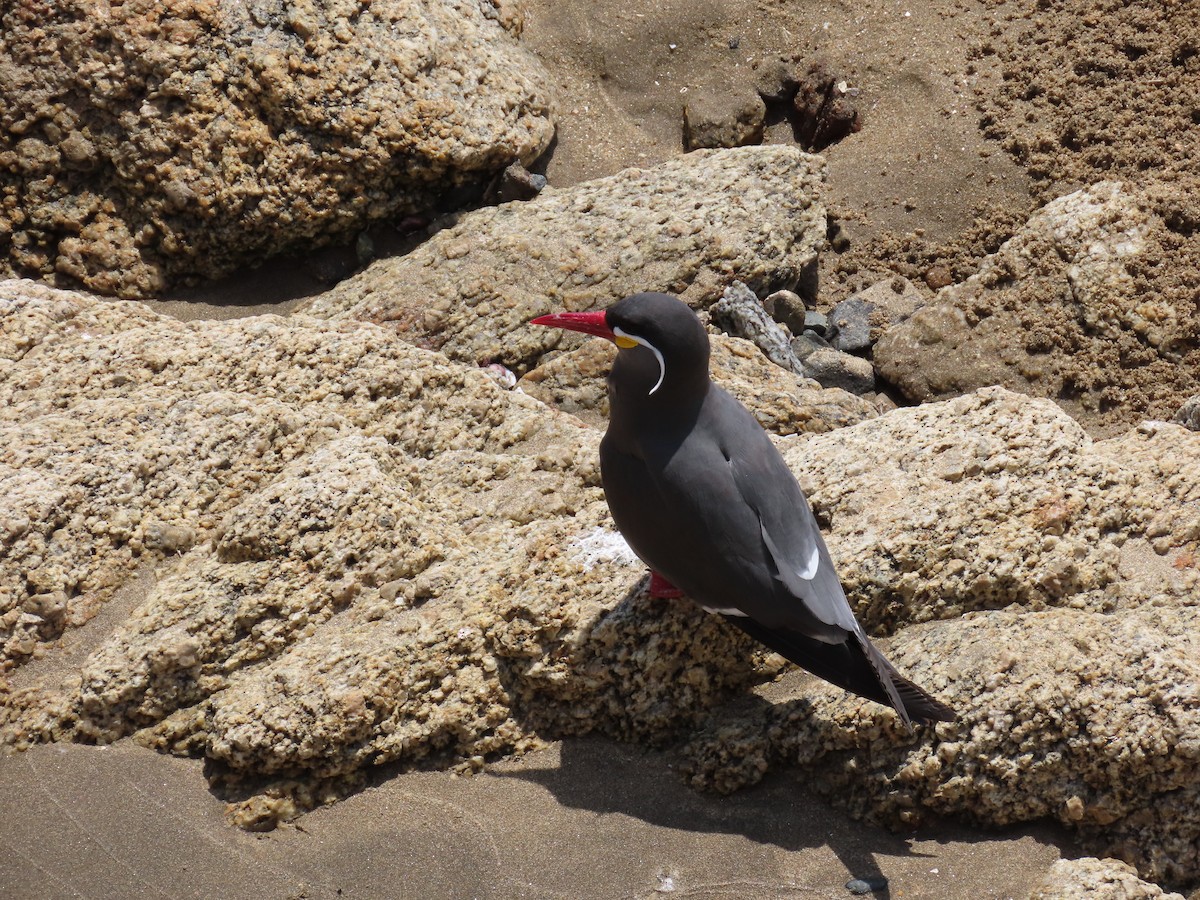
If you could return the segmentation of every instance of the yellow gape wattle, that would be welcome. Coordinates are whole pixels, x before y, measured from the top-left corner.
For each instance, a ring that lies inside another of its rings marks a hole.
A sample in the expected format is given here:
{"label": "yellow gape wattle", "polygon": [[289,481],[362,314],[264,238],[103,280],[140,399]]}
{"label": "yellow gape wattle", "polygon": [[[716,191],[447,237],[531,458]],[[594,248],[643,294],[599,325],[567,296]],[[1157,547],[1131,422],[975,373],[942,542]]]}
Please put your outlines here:
{"label": "yellow gape wattle", "polygon": [[618,347],[624,349],[630,349],[639,346],[638,342],[628,337],[622,335],[615,338],[615,342]]}

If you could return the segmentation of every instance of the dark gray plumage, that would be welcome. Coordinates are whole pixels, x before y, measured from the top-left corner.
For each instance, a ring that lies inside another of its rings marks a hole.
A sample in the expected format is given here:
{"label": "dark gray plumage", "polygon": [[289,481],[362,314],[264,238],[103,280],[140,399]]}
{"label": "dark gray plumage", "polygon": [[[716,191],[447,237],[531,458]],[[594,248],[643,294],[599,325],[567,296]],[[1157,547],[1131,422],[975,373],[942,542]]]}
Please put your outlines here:
{"label": "dark gray plumage", "polygon": [[724,615],[727,620],[796,664],[841,687],[894,708],[904,722],[953,720],[953,711],[901,676],[870,642],[853,615],[807,500],[771,440],[747,409],[708,378],[709,339],[697,316],[683,303],[670,295],[648,293],[631,296],[600,312],[543,316],[534,322],[608,337],[621,347],[609,376],[610,422],[601,446],[602,478],[609,506],[619,531],[642,560],[706,610]]}

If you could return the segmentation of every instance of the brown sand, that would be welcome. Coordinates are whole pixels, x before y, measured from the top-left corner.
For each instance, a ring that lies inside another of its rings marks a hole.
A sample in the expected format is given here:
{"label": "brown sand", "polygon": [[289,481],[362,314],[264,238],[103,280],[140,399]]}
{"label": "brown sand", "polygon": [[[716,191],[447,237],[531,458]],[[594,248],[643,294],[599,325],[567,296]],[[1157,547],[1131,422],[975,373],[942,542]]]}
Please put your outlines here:
{"label": "brown sand", "polygon": [[0,882],[8,899],[57,897],[460,898],[605,898],[675,896],[694,898],[849,898],[845,884],[851,877],[888,877],[892,898],[1022,898],[1060,854],[1053,834],[989,835],[953,826],[924,830],[910,840],[851,821],[822,804],[795,778],[778,777],[726,799],[696,793],[679,782],[664,755],[600,740],[579,739],[493,767],[470,778],[435,772],[399,775],[269,834],[250,834],[226,825],[222,803],[206,790],[199,762],[162,756],[126,741],[107,747],[48,745],[0,761],[4,831],[0,832]]}

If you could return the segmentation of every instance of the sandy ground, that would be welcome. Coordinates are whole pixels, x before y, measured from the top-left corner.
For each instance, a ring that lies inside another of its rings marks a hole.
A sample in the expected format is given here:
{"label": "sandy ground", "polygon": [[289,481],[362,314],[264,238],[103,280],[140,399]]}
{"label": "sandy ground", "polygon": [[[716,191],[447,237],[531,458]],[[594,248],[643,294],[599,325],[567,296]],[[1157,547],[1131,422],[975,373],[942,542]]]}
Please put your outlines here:
{"label": "sandy ground", "polygon": [[5,797],[0,845],[0,882],[8,899],[57,897],[458,898],[611,898],[673,896],[692,898],[842,898],[849,878],[886,876],[890,887],[874,896],[942,899],[1023,897],[1060,853],[1053,834],[987,835],[954,827],[929,828],[908,839],[852,822],[819,802],[794,778],[776,777],[727,799],[698,794],[681,784],[664,755],[602,740],[579,739],[565,742],[468,778],[433,772],[396,776],[268,834],[249,834],[224,823],[222,802],[207,791],[199,762],[162,756],[126,741],[109,747],[49,745],[0,761],[0,797]]}

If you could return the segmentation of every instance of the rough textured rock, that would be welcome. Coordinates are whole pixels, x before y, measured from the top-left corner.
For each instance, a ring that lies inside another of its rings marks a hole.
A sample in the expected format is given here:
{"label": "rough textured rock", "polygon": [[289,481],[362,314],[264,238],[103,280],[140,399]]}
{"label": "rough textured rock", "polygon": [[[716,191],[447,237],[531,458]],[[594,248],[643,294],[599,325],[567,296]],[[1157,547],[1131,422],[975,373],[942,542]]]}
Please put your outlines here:
{"label": "rough textured rock", "polygon": [[[779,435],[807,432],[820,433],[859,422],[876,414],[876,408],[869,402],[839,389],[822,389],[816,382],[783,369],[767,360],[757,347],[747,341],[720,334],[710,334],[712,353],[710,363],[713,380],[731,393],[751,410],[765,429]],[[608,406],[605,381],[616,350],[608,341],[592,340],[574,350],[558,355],[527,374],[519,383],[524,391],[556,408],[579,416],[597,428],[606,428]]]}
{"label": "rough textured rock", "polygon": [[101,17],[91,3],[69,0],[44,6],[10,5],[0,17],[0,61],[6,84],[0,103],[0,264],[10,271],[127,297],[146,296],[179,279],[216,276],[252,259],[349,238],[374,220],[430,208],[444,192],[486,181],[516,158],[528,163],[547,146],[553,135],[544,71],[516,41],[522,25],[517,5],[461,0],[422,2],[335,0],[293,3],[139,2],[110,5]]}
{"label": "rough textured rock", "polygon": [[885,645],[900,670],[959,710],[960,718],[905,741],[890,715],[798,676],[761,692],[765,702],[756,710],[716,717],[686,753],[694,781],[725,791],[756,780],[775,763],[811,766],[813,783],[856,811],[896,823],[917,824],[928,811],[999,825],[1049,818],[1078,830],[1087,848],[1127,860],[1153,881],[1182,884],[1200,882],[1200,616],[1193,601],[1200,584],[1200,480],[1193,472],[1200,436],[1174,425],[1154,422],[1114,440],[1093,443],[1079,425],[1051,403],[988,388],[945,403],[900,410],[831,434],[787,439],[785,457],[806,483],[818,518],[831,523],[830,544],[852,603],[870,630],[888,632],[909,624]]}
{"label": "rough textured rock", "polygon": [[1032,395],[1052,398],[1097,433],[1106,434],[1145,418],[1167,418],[1200,387],[1200,319],[1195,314],[1196,284],[1157,284],[1157,273],[1179,239],[1153,211],[1149,201],[1128,185],[1105,182],[1048,203],[967,281],[942,290],[935,301],[883,336],[873,355],[881,375],[914,401],[941,398],[997,383]]}
{"label": "rough textured rock", "polygon": [[[7,538],[0,562],[0,617],[6,657],[1,733],[11,743],[64,738],[109,740],[131,732],[150,747],[205,755],[233,773],[288,779],[353,775],[371,763],[468,760],[528,746],[540,735],[594,730],[653,741],[671,735],[732,687],[755,677],[751,642],[687,604],[652,601],[642,591],[644,569],[610,528],[596,469],[599,433],[519,392],[502,390],[488,375],[403,343],[373,324],[274,317],[188,325],[154,315],[138,304],[106,303],[24,282],[0,286],[7,363],[0,386],[0,518]],[[137,568],[159,563],[158,577],[132,615],[87,633],[96,649],[70,663],[55,638],[92,620]],[[294,807],[257,799],[237,815],[252,826]]]}
{"label": "rough textured rock", "polygon": [[1030,896],[1029,900],[1156,900],[1185,900],[1181,894],[1164,892],[1159,886],[1141,880],[1134,869],[1126,864],[1114,859],[1083,858],[1058,860],[1051,868],[1041,883]]}
{"label": "rough textured rock", "polygon": [[380,261],[305,306],[310,315],[364,319],[389,325],[407,339],[471,364],[498,361],[525,371],[549,349],[577,346],[581,338],[555,330],[525,328],[530,318],[553,311],[601,308],[635,292],[656,290],[676,293],[696,308],[711,304],[733,280],[743,280],[756,294],[795,285],[825,239],[825,212],[819,201],[824,162],[788,146],[695,152],[650,170],[632,169],[565,190],[548,188],[533,200],[473,211],[405,257]]}
{"label": "rough textured rock", "polygon": [[770,361],[787,370],[802,375],[805,371],[790,347],[790,334],[771,317],[763,302],[743,283],[735,281],[709,309],[711,322],[725,332],[733,336],[745,339],[756,345]]}
{"label": "rough textured rock", "polygon": [[1200,394],[1186,401],[1178,410],[1172,420],[1173,421],[1184,426],[1193,431],[1200,431]]}
{"label": "rough textured rock", "polygon": [[[835,349],[819,347],[805,353],[802,365],[805,373],[826,387],[837,388],[857,394],[869,393],[875,389],[875,375],[871,363],[864,359]],[[803,334],[801,340],[809,340]]]}
{"label": "rough textured rock", "polygon": [[[213,535],[237,504],[267,485],[297,458],[348,432],[377,436],[415,456],[525,444],[564,418],[544,419],[544,408],[533,400],[501,390],[490,378],[398,341],[387,333],[357,324],[261,317],[224,325],[184,324],[155,315],[139,304],[108,304],[23,281],[0,284],[4,366],[0,397],[3,562],[9,575],[0,581],[0,621],[8,660],[29,656],[40,636],[53,638],[62,626],[85,622],[140,561],[155,561]],[[67,604],[56,629],[23,611],[34,596],[64,594]],[[221,551],[227,556],[247,553],[240,542]],[[316,520],[305,519],[304,529],[322,531]]]}

